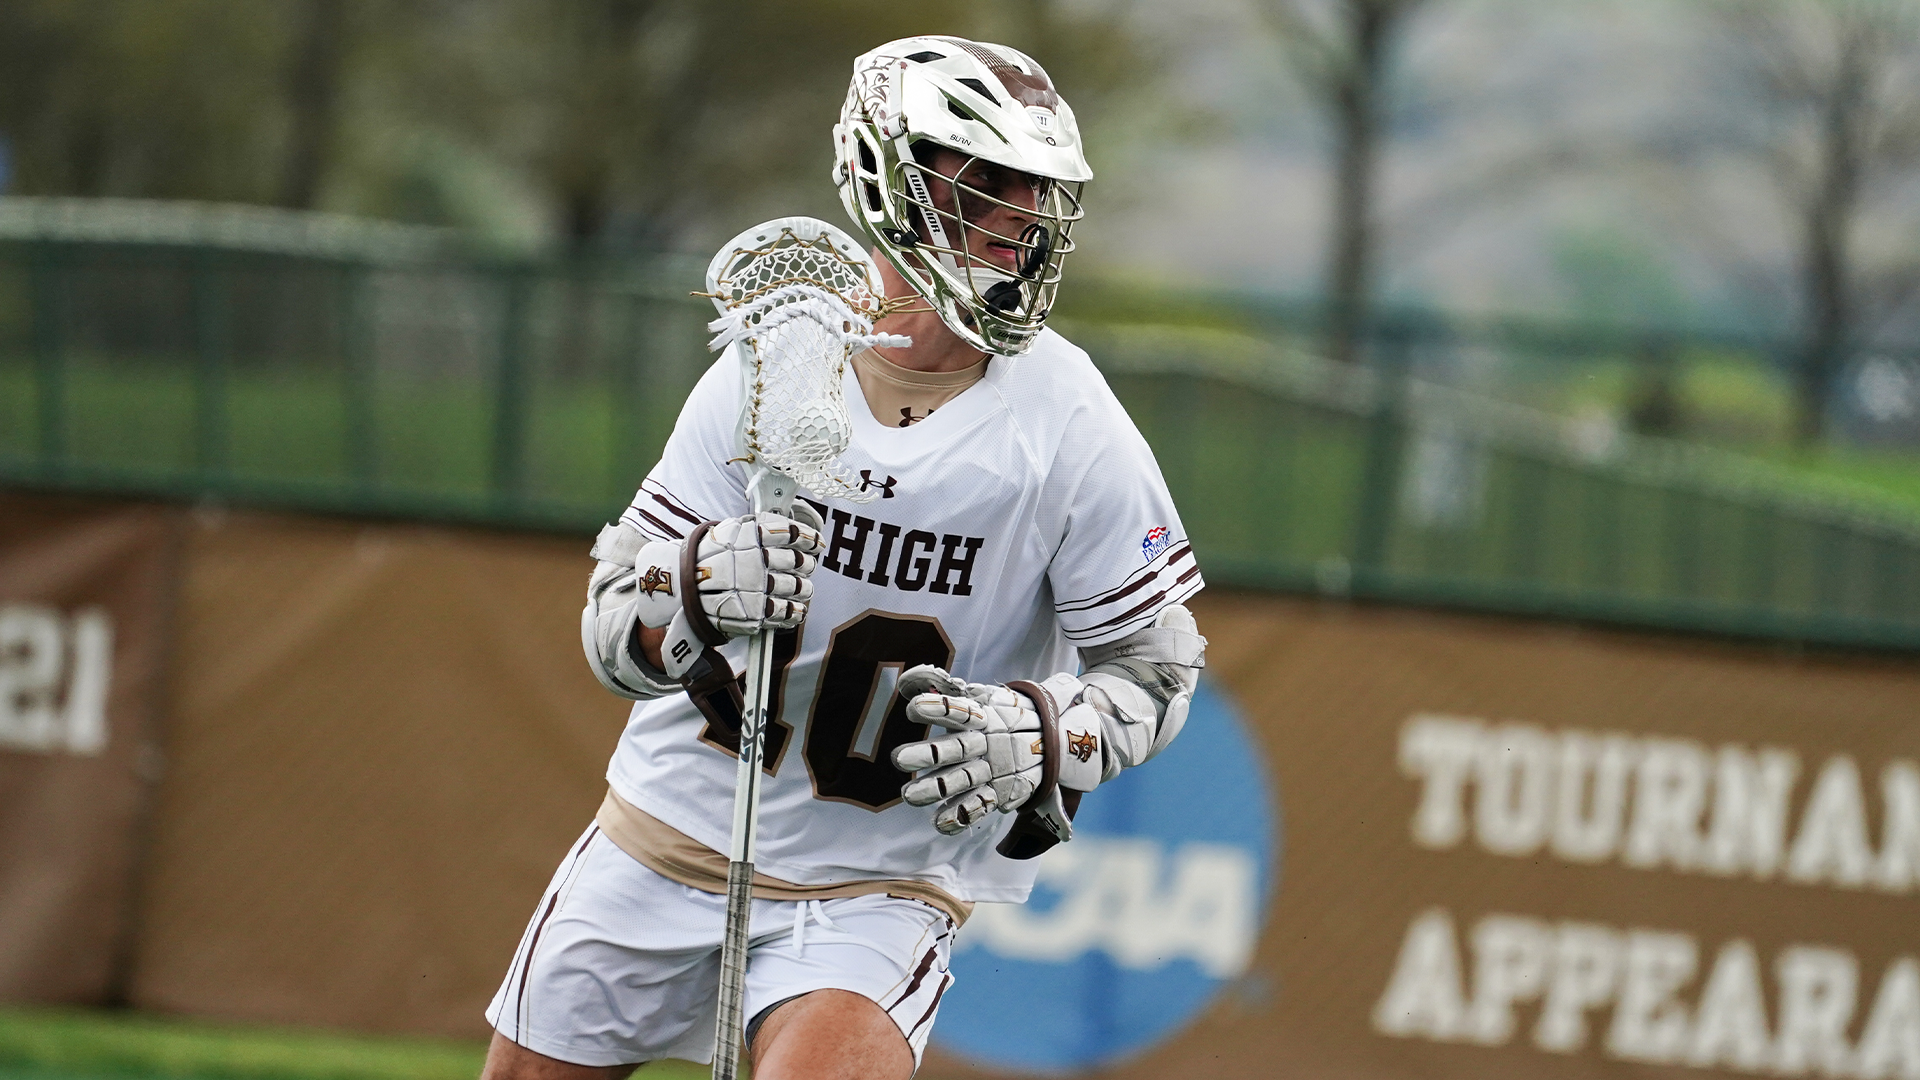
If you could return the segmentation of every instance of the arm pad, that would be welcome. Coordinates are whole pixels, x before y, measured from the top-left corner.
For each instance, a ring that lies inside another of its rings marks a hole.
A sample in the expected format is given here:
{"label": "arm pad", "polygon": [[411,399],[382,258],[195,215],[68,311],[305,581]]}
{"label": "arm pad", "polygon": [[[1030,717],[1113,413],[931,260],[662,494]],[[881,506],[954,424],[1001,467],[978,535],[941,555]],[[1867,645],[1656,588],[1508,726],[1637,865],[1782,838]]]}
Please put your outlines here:
{"label": "arm pad", "polygon": [[1081,651],[1084,668],[1079,704],[1090,708],[1099,716],[1100,735],[1098,753],[1081,762],[1071,758],[1062,771],[1062,785],[1084,791],[1156,756],[1176,737],[1186,721],[1190,700],[1204,662],[1206,639],[1199,635],[1192,614],[1178,603],[1161,611],[1152,625],[1120,640]]}
{"label": "arm pad", "polygon": [[681,683],[647,663],[641,654],[637,635],[641,625],[662,626],[679,604],[674,597],[640,587],[640,571],[635,567],[651,539],[634,527],[622,523],[608,526],[597,537],[591,554],[598,560],[589,582],[587,602],[582,615],[582,644],[590,668],[603,687],[618,696],[632,700],[647,700],[679,692]]}
{"label": "arm pad", "polygon": [[641,655],[637,636],[648,604],[637,588],[637,572],[632,566],[602,559],[597,564],[589,583],[587,602],[582,614],[582,643],[589,666],[600,683],[614,695],[633,700],[646,700],[680,692],[680,683],[652,666]]}

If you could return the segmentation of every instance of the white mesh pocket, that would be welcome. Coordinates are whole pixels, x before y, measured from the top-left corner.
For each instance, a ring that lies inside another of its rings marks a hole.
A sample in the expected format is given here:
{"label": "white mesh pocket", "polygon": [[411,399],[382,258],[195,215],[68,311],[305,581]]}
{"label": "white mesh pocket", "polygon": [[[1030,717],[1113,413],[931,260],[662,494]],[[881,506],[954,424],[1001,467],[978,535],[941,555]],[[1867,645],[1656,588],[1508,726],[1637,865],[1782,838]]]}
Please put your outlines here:
{"label": "white mesh pocket", "polygon": [[905,346],[908,338],[872,333],[871,322],[883,309],[876,275],[868,255],[842,231],[811,218],[789,218],[772,221],[742,234],[721,250],[708,270],[708,292],[723,314],[709,325],[717,334],[710,346],[716,350],[739,343],[747,390],[741,423],[741,453],[749,464],[777,470],[817,495],[864,503],[873,499],[839,468],[836,458],[852,441],[852,423],[841,386],[851,352],[874,345]]}

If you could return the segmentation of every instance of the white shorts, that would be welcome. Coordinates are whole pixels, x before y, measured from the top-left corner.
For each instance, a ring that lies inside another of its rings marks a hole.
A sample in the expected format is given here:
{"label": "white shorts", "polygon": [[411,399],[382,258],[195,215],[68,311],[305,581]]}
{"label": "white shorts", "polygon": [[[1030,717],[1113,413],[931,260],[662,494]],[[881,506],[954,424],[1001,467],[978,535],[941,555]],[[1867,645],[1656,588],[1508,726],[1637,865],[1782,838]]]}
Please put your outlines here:
{"label": "white shorts", "polygon": [[[589,828],[560,866],[521,941],[506,979],[487,1010],[487,1020],[501,1035],[528,1049],[569,1063],[600,1066],[674,1058],[703,1063],[712,1061],[725,898],[672,882],[632,859],[595,826]],[[750,1018],[794,996],[829,988],[856,992],[880,1004],[904,1034],[919,1064],[941,998],[954,980],[948,969],[954,928],[948,915],[921,901],[881,894],[815,901],[753,901],[745,1013]]]}

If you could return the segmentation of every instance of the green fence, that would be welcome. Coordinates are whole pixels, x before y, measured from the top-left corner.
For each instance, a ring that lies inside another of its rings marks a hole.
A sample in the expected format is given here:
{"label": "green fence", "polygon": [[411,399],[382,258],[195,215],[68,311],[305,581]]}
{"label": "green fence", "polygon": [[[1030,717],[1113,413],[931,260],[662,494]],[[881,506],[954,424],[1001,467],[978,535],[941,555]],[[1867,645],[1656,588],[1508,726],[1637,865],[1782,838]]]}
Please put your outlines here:
{"label": "green fence", "polygon": [[[658,454],[685,395],[709,362],[697,262],[553,263],[468,252],[443,233],[268,211],[0,199],[0,483],[586,531],[616,514]],[[1920,649],[1920,525],[1843,499],[1810,496],[1764,466],[1711,450],[1593,428],[1404,376],[1422,349],[1486,348],[1486,343],[1388,334],[1374,343],[1375,367],[1347,370],[1259,337],[1087,319],[1061,328],[1093,354],[1158,454],[1209,579],[1219,583],[1842,645]]]}

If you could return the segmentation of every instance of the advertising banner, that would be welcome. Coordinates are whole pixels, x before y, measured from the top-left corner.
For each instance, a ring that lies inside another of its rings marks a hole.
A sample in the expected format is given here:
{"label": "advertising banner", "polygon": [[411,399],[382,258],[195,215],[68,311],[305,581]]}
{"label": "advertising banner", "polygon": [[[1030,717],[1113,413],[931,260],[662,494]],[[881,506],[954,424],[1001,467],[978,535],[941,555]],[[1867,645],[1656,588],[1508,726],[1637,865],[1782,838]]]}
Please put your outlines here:
{"label": "advertising banner", "polygon": [[173,516],[155,507],[0,492],[0,1002],[100,1004],[117,994],[146,792],[160,760],[150,726],[158,701],[176,528]]}
{"label": "advertising banner", "polygon": [[[1072,841],[1046,854],[1030,905],[980,905],[960,933],[925,1077],[1073,1075],[1133,1080],[1185,1075],[1343,1079],[1768,1076],[1920,1079],[1920,662],[1211,590],[1195,603],[1210,660],[1186,730],[1164,754],[1087,797]],[[578,607],[589,564],[583,539],[204,510],[183,516],[177,630],[170,643],[166,776],[156,796],[126,996],[137,1007],[231,1019],[473,1036],[540,890],[605,793],[603,773],[627,709],[596,684],[579,655]],[[168,518],[150,511],[9,500],[0,538],[0,987],[13,999],[92,1001],[108,986],[141,787],[142,707],[152,699]]]}
{"label": "advertising banner", "polygon": [[1024,908],[982,909],[965,929],[929,1075],[1085,1072],[1110,1077],[1501,1078],[1745,1075],[1920,1079],[1920,661],[1850,658],[1526,622],[1211,593],[1196,608],[1211,644],[1204,696],[1187,731],[1161,759],[1086,798],[1086,837],[1049,853],[1034,900]]}

